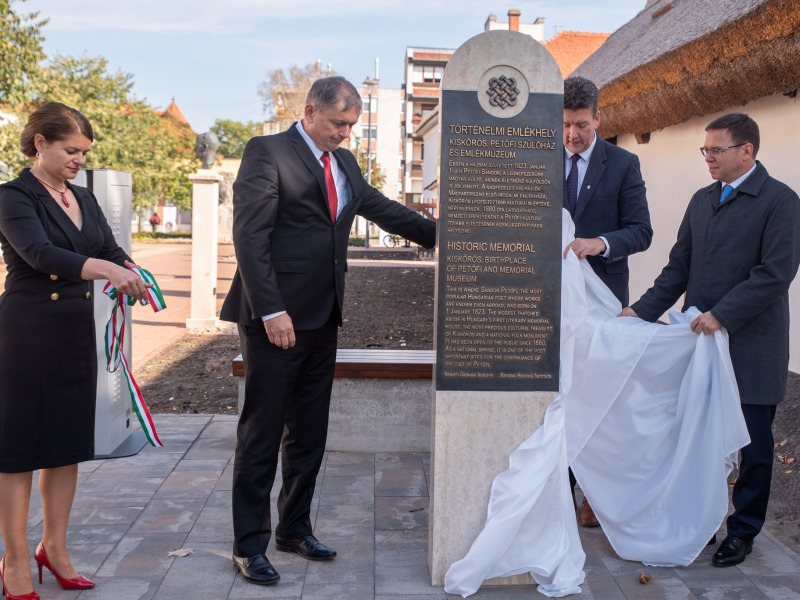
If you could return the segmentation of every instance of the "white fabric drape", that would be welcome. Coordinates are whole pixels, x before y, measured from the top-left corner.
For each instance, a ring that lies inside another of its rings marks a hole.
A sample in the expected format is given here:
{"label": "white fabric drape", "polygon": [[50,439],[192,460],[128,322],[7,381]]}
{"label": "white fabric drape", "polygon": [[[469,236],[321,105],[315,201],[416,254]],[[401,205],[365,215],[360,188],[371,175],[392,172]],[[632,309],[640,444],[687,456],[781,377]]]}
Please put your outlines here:
{"label": "white fabric drape", "polygon": [[[559,597],[580,592],[585,556],[581,546],[567,478],[568,461],[618,556],[658,566],[690,564],[718,529],[728,509],[727,480],[739,448],[749,443],[728,351],[727,333],[722,330],[711,336],[693,334],[688,326],[699,310],[670,314],[671,325],[652,324],[633,318],[617,318],[622,306],[587,264],[570,253],[562,265],[561,391],[546,411],[543,425],[510,455],[509,468],[493,481],[486,524],[465,557],[452,565],[445,576],[445,591],[467,596],[477,591],[484,579],[530,572],[543,595]],[[567,212],[563,215],[563,247],[574,237],[574,227]]]}

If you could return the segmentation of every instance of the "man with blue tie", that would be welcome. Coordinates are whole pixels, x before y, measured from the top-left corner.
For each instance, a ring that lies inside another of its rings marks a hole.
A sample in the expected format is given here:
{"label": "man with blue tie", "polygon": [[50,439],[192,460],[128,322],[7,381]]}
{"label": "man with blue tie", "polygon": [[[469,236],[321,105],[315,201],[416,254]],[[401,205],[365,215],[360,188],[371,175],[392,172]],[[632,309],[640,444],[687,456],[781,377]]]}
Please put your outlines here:
{"label": "man with blue tie", "polygon": [[357,214],[428,248],[435,246],[436,224],[385,196],[365,183],[353,153],[338,146],[347,139],[362,110],[362,101],[355,87],[342,77],[329,77],[315,81],[307,96],[303,119],[280,134],[252,138],[246,146],[234,189],[233,237],[238,268],[219,317],[238,324],[245,370],[245,397],[237,431],[232,496],[234,535],[233,564],[247,582],[263,585],[275,584],[280,578],[265,555],[273,530],[270,515],[270,494],[281,454],[282,486],[278,498],[278,521],[275,531],[276,550],[296,553],[309,560],[332,560],[337,553],[314,538],[310,507],[326,443],[329,406],[336,358],[337,330],[341,327],[348,241],[353,220]]}
{"label": "man with blue tie", "polygon": [[[594,83],[584,77],[570,77],[564,81],[564,118],[565,178],[563,205],[571,213],[575,228],[575,239],[564,249],[564,257],[571,249],[579,259],[586,259],[599,277],[620,301],[623,307],[629,303],[629,280],[628,255],[647,250],[653,238],[645,187],[637,156],[602,139],[595,133],[600,123],[598,103],[598,90]],[[591,527],[599,525],[588,501],[583,504],[580,519],[581,525]],[[573,489],[576,482],[570,470],[570,479]]]}
{"label": "man with blue tie", "polygon": [[770,491],[773,457],[772,423],[778,403],[784,399],[789,359],[789,288],[800,263],[800,197],[786,185],[772,178],[756,158],[760,142],[758,125],[747,114],[733,113],[715,119],[706,128],[705,144],[701,149],[714,183],[696,192],[689,203],[666,267],[642,298],[621,312],[623,316],[636,316],[654,322],[684,294],[684,310],[694,305],[703,313],[690,324],[696,334],[712,334],[724,326],[729,334],[729,350],[751,443],[741,450],[738,478],[734,484],[732,498],[734,512],[727,518],[727,535],[713,556],[712,564],[721,568],[743,563],[764,523]]}

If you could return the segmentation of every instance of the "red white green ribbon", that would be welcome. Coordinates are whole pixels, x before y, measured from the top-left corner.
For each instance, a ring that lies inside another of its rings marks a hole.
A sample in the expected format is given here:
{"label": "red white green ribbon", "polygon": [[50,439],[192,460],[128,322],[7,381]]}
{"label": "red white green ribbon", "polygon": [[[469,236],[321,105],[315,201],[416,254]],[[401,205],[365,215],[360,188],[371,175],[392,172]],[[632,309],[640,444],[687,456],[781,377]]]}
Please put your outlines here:
{"label": "red white green ribbon", "polygon": [[[164,447],[158,436],[152,418],[139,388],[132,374],[122,349],[124,343],[126,312],[126,306],[133,306],[136,302],[136,298],[119,293],[111,283],[107,282],[103,289],[103,293],[107,295],[114,303],[111,316],[106,326],[105,341],[105,350],[107,361],[106,370],[110,373],[115,372],[120,364],[127,383],[134,410],[145,434],[150,444],[159,447]],[[163,295],[153,275],[145,269],[134,268],[130,270],[137,274],[144,282],[153,284],[153,287],[147,289],[148,301],[142,301],[142,305],[148,304],[157,312],[166,308]]]}

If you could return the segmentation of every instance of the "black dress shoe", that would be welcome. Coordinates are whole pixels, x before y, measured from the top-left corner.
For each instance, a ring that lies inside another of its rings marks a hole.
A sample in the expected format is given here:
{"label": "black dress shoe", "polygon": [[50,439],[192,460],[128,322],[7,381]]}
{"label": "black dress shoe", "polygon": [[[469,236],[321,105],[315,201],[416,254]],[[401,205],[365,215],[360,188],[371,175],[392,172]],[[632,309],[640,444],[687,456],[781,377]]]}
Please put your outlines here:
{"label": "black dress shoe", "polygon": [[273,567],[267,558],[263,555],[258,555],[247,557],[240,557],[233,555],[233,561],[235,569],[241,573],[243,579],[248,582],[260,585],[271,585],[275,584],[280,580],[280,576]]}
{"label": "black dress shoe", "polygon": [[717,534],[713,534],[709,541],[707,542],[707,546],[715,545],[717,540],[716,535]]}
{"label": "black dress shoe", "polygon": [[746,540],[731,535],[727,535],[712,558],[712,563],[714,566],[723,567],[733,566],[744,562],[747,555],[751,553],[753,544],[753,540]]}
{"label": "black dress shoe", "polygon": [[325,561],[333,559],[338,554],[332,549],[327,547],[318,541],[314,536],[309,535],[298,539],[289,540],[276,537],[276,549],[285,552],[294,552],[303,557],[309,560]]}

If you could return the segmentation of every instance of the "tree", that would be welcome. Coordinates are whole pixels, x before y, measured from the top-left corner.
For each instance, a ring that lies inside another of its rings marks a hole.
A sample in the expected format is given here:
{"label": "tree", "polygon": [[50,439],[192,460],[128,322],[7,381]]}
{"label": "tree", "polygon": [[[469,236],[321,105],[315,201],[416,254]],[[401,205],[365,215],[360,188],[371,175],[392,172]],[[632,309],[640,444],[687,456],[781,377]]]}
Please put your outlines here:
{"label": "tree", "polygon": [[27,163],[19,149],[19,137],[25,122],[24,113],[25,106],[33,97],[29,83],[36,78],[40,71],[39,60],[43,57],[41,28],[47,23],[46,19],[38,20],[38,12],[19,15],[11,7],[12,0],[0,0],[0,157],[10,168],[12,173],[17,174]]}
{"label": "tree", "polygon": [[28,159],[21,154],[20,147],[20,136],[25,122],[24,117],[17,113],[4,108],[0,115],[0,160],[5,162],[14,176],[18,175],[21,169],[28,165]]}
{"label": "tree", "polygon": [[38,12],[26,14],[17,14],[11,7],[12,0],[0,0],[0,105],[13,110],[31,99],[29,83],[39,75],[39,60],[43,57],[41,28],[47,23],[47,19],[38,20]]}
{"label": "tree", "polygon": [[[386,177],[380,166],[373,157],[373,161],[369,164],[366,147],[365,147],[363,141],[356,140],[355,143],[349,143],[348,147],[357,160],[363,177],[374,187],[379,191],[383,193]],[[371,167],[372,173],[368,181],[367,177],[367,167]]]}
{"label": "tree", "polygon": [[46,19],[39,20],[37,12],[21,15],[11,9],[11,4],[17,0],[0,0],[0,154],[15,174],[31,163],[19,150],[19,136],[29,114],[38,106],[47,101],[58,101],[78,109],[91,121],[95,134],[95,143],[87,161],[87,168],[99,167],[129,171],[133,174],[133,209],[152,206],[161,198],[166,198],[181,207],[188,207],[191,202],[191,184],[187,177],[195,168],[193,131],[185,124],[178,123],[169,115],[157,116],[151,106],[134,98],[132,94],[132,76],[121,72],[114,74],[107,73],[107,60],[100,58],[77,58],[57,56],[44,64],[38,63],[43,57],[41,28],[47,23]]}
{"label": "tree", "polygon": [[[133,176],[133,206],[136,211],[155,205],[161,197],[185,209],[191,205],[191,183],[187,175],[195,170],[194,148],[194,134],[188,126],[177,122],[170,115],[158,116],[151,106],[134,98],[132,94],[132,75],[120,72],[108,74],[106,59],[98,58],[56,56],[45,65],[39,78],[33,85],[37,106],[46,101],[57,101],[80,110],[91,122],[95,135],[95,143],[87,159],[86,168],[106,168],[131,172]],[[16,172],[30,162],[17,148],[10,163]]]}
{"label": "tree", "polygon": [[260,134],[261,124],[257,122],[251,121],[247,123],[229,120],[217,119],[210,130],[217,135],[220,142],[218,152],[227,158],[241,158],[247,141],[254,136]]}
{"label": "tree", "polygon": [[260,84],[258,92],[264,102],[265,109],[273,115],[272,119],[277,122],[280,131],[287,129],[293,122],[302,118],[307,94],[313,82],[322,77],[332,76],[337,74],[329,68],[324,71],[322,70],[320,60],[315,63],[300,67],[293,64],[286,72],[282,69],[276,69],[269,72],[266,80]]}

